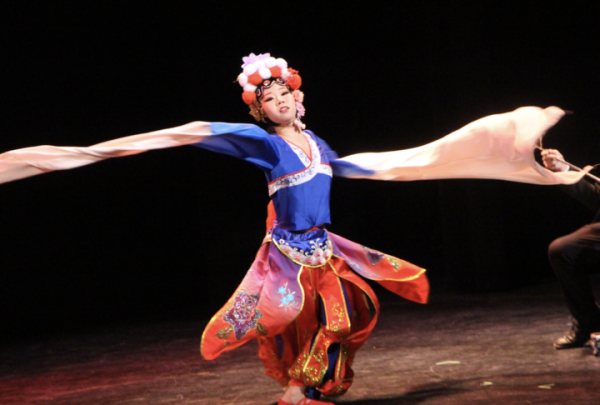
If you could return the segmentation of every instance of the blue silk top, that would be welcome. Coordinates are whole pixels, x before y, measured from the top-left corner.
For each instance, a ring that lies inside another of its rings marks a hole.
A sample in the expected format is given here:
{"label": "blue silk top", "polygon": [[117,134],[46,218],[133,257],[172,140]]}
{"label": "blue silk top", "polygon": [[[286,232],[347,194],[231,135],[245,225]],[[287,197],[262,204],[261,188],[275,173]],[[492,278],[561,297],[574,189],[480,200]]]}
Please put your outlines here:
{"label": "blue silk top", "polygon": [[332,174],[340,176],[348,176],[358,172],[365,173],[364,169],[346,162],[337,160],[337,155],[325,142],[310,131],[303,131],[312,150],[309,157],[298,147],[275,134],[270,134],[256,125],[244,124],[210,123],[213,135],[205,138],[194,146],[240,158],[256,165],[265,173],[269,187],[269,191],[277,216],[277,222],[275,227],[293,231],[305,230],[313,227],[330,223],[330,213],[329,202]]}

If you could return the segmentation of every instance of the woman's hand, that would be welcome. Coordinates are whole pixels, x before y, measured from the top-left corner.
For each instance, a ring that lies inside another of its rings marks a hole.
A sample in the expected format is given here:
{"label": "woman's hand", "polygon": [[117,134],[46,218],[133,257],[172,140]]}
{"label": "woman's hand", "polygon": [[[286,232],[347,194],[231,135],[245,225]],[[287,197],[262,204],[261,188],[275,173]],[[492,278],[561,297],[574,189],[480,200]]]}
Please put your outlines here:
{"label": "woman's hand", "polygon": [[563,163],[564,159],[562,155],[558,150],[552,149],[544,149],[541,153],[543,163],[545,167],[552,171],[557,172],[562,172],[566,171],[570,168],[567,164]]}

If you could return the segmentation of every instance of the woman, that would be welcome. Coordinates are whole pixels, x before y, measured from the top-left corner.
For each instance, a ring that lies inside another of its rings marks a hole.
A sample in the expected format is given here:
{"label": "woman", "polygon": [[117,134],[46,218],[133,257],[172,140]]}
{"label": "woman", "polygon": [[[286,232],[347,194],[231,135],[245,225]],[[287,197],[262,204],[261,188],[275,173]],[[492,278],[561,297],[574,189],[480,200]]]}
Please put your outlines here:
{"label": "woman", "polygon": [[270,124],[271,134],[255,126],[232,124],[211,124],[212,135],[195,146],[231,155],[250,161],[266,173],[270,197],[268,230],[254,262],[241,284],[225,306],[209,322],[202,336],[201,353],[207,359],[214,359],[224,351],[233,349],[253,338],[258,338],[259,354],[265,365],[267,375],[276,379],[286,390],[278,404],[328,404],[317,400],[321,393],[330,396],[343,394],[351,385],[353,373],[350,367],[356,352],[369,336],[377,320],[379,304],[373,291],[356,273],[376,281],[397,294],[420,303],[426,303],[429,288],[423,269],[401,260],[364,247],[328,232],[324,227],[330,223],[329,194],[332,175],[360,169],[351,164],[339,161],[327,144],[310,131],[305,131],[300,118],[304,115],[303,94],[298,90],[302,79],[284,60],[272,58],[269,54],[251,55],[244,59],[244,71],[237,79],[244,88],[243,99],[250,107],[252,115],[258,120]]}

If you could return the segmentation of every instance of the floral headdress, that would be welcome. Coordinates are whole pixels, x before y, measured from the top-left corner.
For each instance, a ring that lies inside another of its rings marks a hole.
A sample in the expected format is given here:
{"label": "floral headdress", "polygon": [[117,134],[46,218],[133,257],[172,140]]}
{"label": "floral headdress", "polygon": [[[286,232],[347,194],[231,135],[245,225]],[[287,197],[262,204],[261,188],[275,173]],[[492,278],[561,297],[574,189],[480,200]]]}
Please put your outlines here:
{"label": "floral headdress", "polygon": [[256,55],[252,53],[248,56],[243,58],[244,64],[242,65],[243,71],[238,77],[238,82],[243,88],[242,98],[246,104],[250,106],[250,114],[258,121],[266,122],[264,113],[258,100],[262,94],[263,89],[271,87],[275,83],[288,86],[292,92],[296,105],[297,116],[294,125],[300,130],[306,127],[299,119],[305,115],[305,109],[303,103],[304,94],[299,89],[302,83],[301,78],[296,70],[289,68],[285,59],[271,57],[269,53]]}

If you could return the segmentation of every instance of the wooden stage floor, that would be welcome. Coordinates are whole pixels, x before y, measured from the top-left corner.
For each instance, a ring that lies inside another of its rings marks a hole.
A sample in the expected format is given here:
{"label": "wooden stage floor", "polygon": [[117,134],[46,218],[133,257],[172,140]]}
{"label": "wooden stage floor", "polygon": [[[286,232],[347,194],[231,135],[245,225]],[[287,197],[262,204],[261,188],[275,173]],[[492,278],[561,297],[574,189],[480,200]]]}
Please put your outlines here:
{"label": "wooden stage floor", "polygon": [[[367,405],[454,404],[600,404],[600,357],[594,357],[589,348],[555,351],[551,343],[568,328],[569,319],[557,284],[547,284],[512,292],[479,294],[433,293],[431,303],[425,306],[409,303],[383,294],[383,314],[371,338],[357,356],[354,366],[356,377],[354,384],[345,396],[333,400],[339,404]],[[197,349],[205,321],[127,326],[9,344],[0,347],[0,403],[4,405],[51,404],[63,405],[98,404],[275,404],[281,391],[276,383],[263,375],[255,344],[251,343],[214,361],[203,361]]]}

